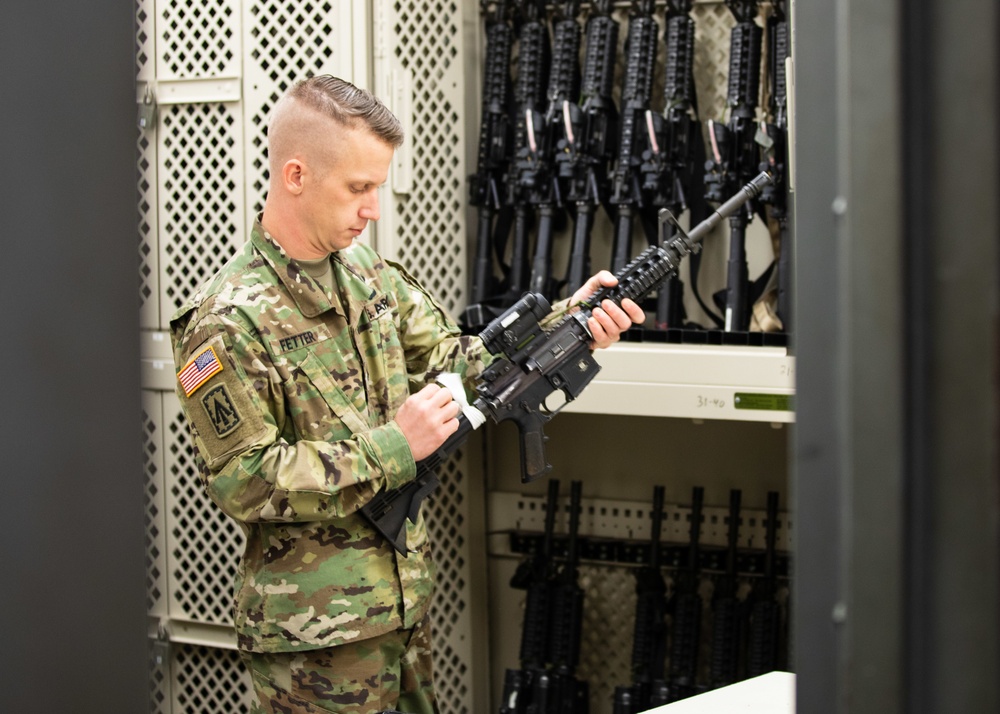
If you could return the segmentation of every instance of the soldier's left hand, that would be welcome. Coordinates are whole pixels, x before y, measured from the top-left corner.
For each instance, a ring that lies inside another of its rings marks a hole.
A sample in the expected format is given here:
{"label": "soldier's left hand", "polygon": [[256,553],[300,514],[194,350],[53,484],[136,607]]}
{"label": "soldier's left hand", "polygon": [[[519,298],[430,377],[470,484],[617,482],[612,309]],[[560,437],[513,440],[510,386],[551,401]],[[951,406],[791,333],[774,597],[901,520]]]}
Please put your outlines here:
{"label": "soldier's left hand", "polygon": [[[593,349],[605,348],[618,341],[622,333],[635,324],[642,324],[646,318],[643,310],[632,299],[624,299],[620,307],[605,299],[600,306],[595,306],[587,322],[593,338],[591,345]],[[602,287],[613,287],[618,283],[617,279],[610,271],[602,270],[593,276],[572,296],[570,304],[576,303],[586,298]]]}

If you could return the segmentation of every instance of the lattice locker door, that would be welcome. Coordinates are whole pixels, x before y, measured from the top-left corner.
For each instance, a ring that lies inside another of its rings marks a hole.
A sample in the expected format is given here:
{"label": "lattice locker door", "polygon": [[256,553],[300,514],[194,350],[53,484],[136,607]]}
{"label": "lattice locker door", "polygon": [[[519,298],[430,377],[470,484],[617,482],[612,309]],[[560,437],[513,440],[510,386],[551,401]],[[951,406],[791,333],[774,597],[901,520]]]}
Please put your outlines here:
{"label": "lattice locker door", "polygon": [[[478,3],[431,0],[376,0],[374,7],[374,90],[403,122],[407,137],[391,168],[390,179],[381,196],[382,212],[376,237],[379,252],[404,264],[454,317],[466,303],[468,234],[467,225],[467,164],[468,82],[475,74],[474,38],[466,37],[470,21],[475,22]],[[485,594],[485,532],[482,514],[484,483],[465,449],[450,460],[440,473],[442,483],[425,510],[438,568],[437,587],[432,609],[435,678],[442,711],[448,714],[484,711],[488,700]]]}

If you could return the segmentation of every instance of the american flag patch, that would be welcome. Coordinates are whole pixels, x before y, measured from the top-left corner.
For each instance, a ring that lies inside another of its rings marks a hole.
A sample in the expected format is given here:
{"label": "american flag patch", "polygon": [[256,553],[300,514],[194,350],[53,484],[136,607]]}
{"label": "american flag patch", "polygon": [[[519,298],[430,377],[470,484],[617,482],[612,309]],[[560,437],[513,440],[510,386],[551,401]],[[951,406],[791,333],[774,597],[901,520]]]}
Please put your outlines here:
{"label": "american flag patch", "polygon": [[190,396],[195,391],[211,377],[222,370],[223,366],[212,347],[208,347],[188,362],[186,366],[178,373],[177,377],[186,396]]}

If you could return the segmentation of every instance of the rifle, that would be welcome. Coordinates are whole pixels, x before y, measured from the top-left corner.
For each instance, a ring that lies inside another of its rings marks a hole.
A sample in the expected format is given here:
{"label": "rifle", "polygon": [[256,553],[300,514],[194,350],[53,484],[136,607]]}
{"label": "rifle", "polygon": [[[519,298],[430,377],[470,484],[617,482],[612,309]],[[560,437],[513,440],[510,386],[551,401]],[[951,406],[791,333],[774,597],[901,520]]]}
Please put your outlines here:
{"label": "rifle", "polygon": [[726,569],[724,575],[718,579],[713,597],[712,610],[712,646],[710,664],[710,681],[713,688],[727,685],[738,681],[743,622],[742,612],[743,604],[738,596],[737,556],[741,491],[733,488],[730,492],[727,538]]}
{"label": "rifle", "polygon": [[677,568],[674,590],[670,605],[672,617],[671,626],[669,697],[672,702],[694,695],[696,691],[696,685],[702,604],[700,592],[700,553],[699,542],[701,523],[701,513],[704,489],[696,486],[692,492],[692,504],[689,546],[685,566]]}
{"label": "rifle", "polygon": [[[727,126],[709,120],[709,133],[712,155],[706,165],[706,200],[717,202],[733,188],[758,171],[760,162],[756,136],[755,114],[758,102],[762,31],[755,23],[758,0],[726,0],[726,4],[738,22],[731,33],[727,104],[730,108],[730,118]],[[724,302],[725,312],[725,332],[749,330],[750,306],[749,285],[745,241],[746,228],[753,214],[748,206],[730,217],[730,246]]]}
{"label": "rifle", "polygon": [[668,703],[665,673],[667,632],[666,625],[667,599],[667,585],[661,569],[661,537],[665,488],[657,485],[654,489],[650,551],[646,564],[636,572],[636,590],[637,596],[631,665],[632,671],[632,687],[615,687],[615,714],[632,714]]}
{"label": "rifle", "polygon": [[559,481],[552,478],[549,482],[542,549],[522,561],[511,580],[511,587],[527,590],[519,657],[520,669],[506,669],[504,688],[500,710],[500,714],[525,714],[529,712],[547,712],[551,680],[546,668],[549,657],[549,618],[552,604],[553,586],[552,552],[555,516],[558,509]]}
{"label": "rifle", "polygon": [[613,272],[619,272],[632,258],[632,218],[638,212],[651,243],[656,241],[655,221],[649,221],[645,214],[638,172],[642,162],[642,130],[651,102],[654,64],[657,52],[658,26],[653,16],[654,0],[635,0],[634,12],[630,15],[625,46],[625,61],[624,84],[621,95],[621,120],[618,147],[618,158],[613,172],[610,202],[616,209],[615,231],[613,241],[611,266]]}
{"label": "rifle", "polygon": [[[416,478],[397,488],[377,493],[359,512],[405,556],[405,520],[416,521],[421,498],[434,487],[436,469],[462,444],[471,432],[490,419],[495,423],[512,421],[519,429],[522,482],[531,482],[551,470],[545,459],[543,426],[565,406],[552,410],[544,403],[556,390],[561,392],[567,403],[576,398],[601,370],[590,349],[592,338],[586,323],[594,308],[607,299],[618,305],[625,299],[642,300],[678,269],[681,259],[699,249],[699,242],[725,219],[754,197],[772,180],[763,172],[688,233],[680,230],[666,240],[666,225],[672,216],[665,209],[660,212],[660,230],[665,242],[647,248],[617,274],[617,286],[599,289],[576,305],[577,309],[543,324],[551,309],[543,296],[529,292],[479,333],[486,349],[497,357],[483,373],[475,391],[480,395],[459,415],[457,429],[434,454],[418,463]],[[456,399],[465,399],[461,390],[452,390]]]}
{"label": "rifle", "polygon": [[591,275],[590,254],[591,233],[597,205],[606,203],[608,196],[608,166],[615,153],[615,143],[618,121],[618,113],[612,97],[619,25],[611,15],[612,0],[595,0],[593,10],[587,22],[583,77],[581,87],[581,106],[566,100],[562,105],[563,137],[557,144],[556,161],[560,178],[566,183],[566,199],[575,206],[574,230],[565,282],[567,295],[573,295]]}
{"label": "rifle", "polygon": [[[665,72],[665,108],[662,116],[646,110],[646,131],[648,143],[640,169],[642,176],[642,189],[650,206],[665,207],[677,217],[689,207],[689,200],[697,204],[692,207],[692,224],[696,213],[704,212],[703,202],[697,198],[695,188],[703,183],[704,148],[698,118],[693,76],[695,25],[691,16],[692,0],[668,0],[664,38],[667,53]],[[656,329],[682,326],[684,317],[683,286],[678,277],[670,277],[658,293],[655,321]]]}
{"label": "rifle", "polygon": [[494,12],[488,13],[489,0],[481,0],[482,11],[486,16],[486,49],[477,170],[470,178],[470,204],[476,206],[478,214],[477,233],[470,303],[462,313],[460,323],[467,333],[479,332],[499,311],[489,305],[488,300],[498,291],[493,275],[494,221],[496,217],[496,234],[506,236],[510,230],[511,212],[502,202],[504,177],[507,169],[511,144],[510,105],[510,66],[514,32],[508,21],[506,0],[495,0]]}
{"label": "rifle", "polygon": [[537,207],[539,215],[535,252],[529,282],[529,289],[550,299],[554,297],[556,289],[552,276],[553,231],[557,208],[562,208],[562,199],[554,157],[560,133],[566,131],[561,118],[563,104],[578,94],[580,81],[579,60],[581,28],[576,19],[579,8],[579,0],[569,0],[561,3],[561,12],[554,22],[554,38],[547,93],[548,105],[542,124],[540,143],[529,142],[530,150],[525,158],[521,176],[529,202]]}
{"label": "rifle", "polygon": [[510,164],[507,179],[507,205],[514,208],[514,234],[509,267],[507,289],[501,301],[504,306],[510,305],[526,291],[530,277],[530,229],[534,222],[533,206],[539,202],[539,196],[535,194],[536,184],[539,180],[539,161],[546,137],[544,116],[541,111],[546,92],[550,53],[550,42],[545,17],[545,0],[519,0],[522,18],[518,33],[518,72],[514,90],[516,110],[513,159]]}
{"label": "rifle", "polygon": [[780,624],[780,611],[776,596],[776,539],[778,500],[779,496],[777,492],[769,492],[767,496],[767,516],[765,562],[763,577],[754,587],[753,596],[754,602],[751,611],[747,676],[752,677],[778,669],[779,658]]}
{"label": "rifle", "polygon": [[790,54],[790,42],[788,22],[785,11],[786,0],[772,0],[772,12],[767,21],[768,45],[768,73],[770,88],[768,105],[771,121],[762,127],[763,136],[758,135],[766,146],[765,159],[759,169],[768,171],[774,178],[774,183],[762,192],[760,202],[770,207],[770,215],[779,225],[780,245],[777,269],[778,287],[778,315],[786,332],[791,330],[791,285],[792,247],[789,233],[788,198],[787,95],[786,60]]}
{"label": "rifle", "polygon": [[550,641],[549,646],[553,697],[549,707],[541,711],[551,714],[587,714],[589,707],[589,687],[587,682],[575,678],[575,671],[579,662],[581,635],[583,620],[584,590],[578,583],[578,532],[581,502],[582,481],[573,480],[571,484],[569,527],[566,561],[558,571],[552,582],[550,620]]}

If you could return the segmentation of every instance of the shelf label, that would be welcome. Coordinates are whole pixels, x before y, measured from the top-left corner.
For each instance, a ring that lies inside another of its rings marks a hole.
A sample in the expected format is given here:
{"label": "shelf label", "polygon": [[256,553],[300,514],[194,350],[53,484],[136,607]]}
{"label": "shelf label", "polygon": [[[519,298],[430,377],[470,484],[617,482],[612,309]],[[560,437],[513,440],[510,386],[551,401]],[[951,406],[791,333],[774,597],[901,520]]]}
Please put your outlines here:
{"label": "shelf label", "polygon": [[735,393],[734,398],[734,405],[735,409],[756,410],[785,411],[792,411],[792,395],[771,394],[757,393]]}

